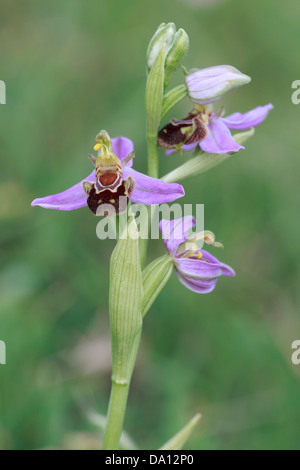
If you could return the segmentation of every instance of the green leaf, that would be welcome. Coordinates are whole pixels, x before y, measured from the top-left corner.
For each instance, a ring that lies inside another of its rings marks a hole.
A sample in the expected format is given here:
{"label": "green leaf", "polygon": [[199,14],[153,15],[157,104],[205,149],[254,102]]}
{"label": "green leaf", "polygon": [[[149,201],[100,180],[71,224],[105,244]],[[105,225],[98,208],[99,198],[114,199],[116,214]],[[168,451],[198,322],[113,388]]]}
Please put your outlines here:
{"label": "green leaf", "polygon": [[167,93],[165,95],[163,99],[162,108],[161,119],[177,104],[183,99],[187,96],[188,92],[187,85],[183,84],[172,89]]}
{"label": "green leaf", "polygon": [[198,414],[193,417],[191,421],[173,437],[160,448],[159,450],[181,450],[187,441],[196,426],[201,418],[201,414]]}
{"label": "green leaf", "polygon": [[139,242],[137,229],[135,220],[132,219],[122,234],[111,256],[110,279],[109,303],[112,343],[112,352],[113,370],[112,379],[119,384],[125,384],[129,382],[131,373],[131,361],[133,350],[136,350],[136,338],[139,338],[142,327],[142,318],[141,311],[143,295],[142,274],[139,253]]}
{"label": "green leaf", "polygon": [[144,294],[142,310],[142,316],[144,317],[157,297],[164,287],[169,279],[173,271],[174,266],[172,258],[168,255],[165,255],[155,260],[144,269],[143,274],[143,286]]}
{"label": "green leaf", "polygon": [[[198,155],[197,155],[163,177],[162,179],[167,182],[173,182],[182,181],[183,179],[203,173],[222,163],[232,156],[237,154],[236,153],[230,154],[212,154],[199,151]],[[235,140],[238,144],[242,144],[248,140],[255,132],[254,128],[252,128],[245,132],[236,134],[233,136]]]}
{"label": "green leaf", "polygon": [[165,47],[163,46],[157,56],[148,76],[146,87],[146,103],[147,125],[147,135],[157,138],[157,133],[161,118],[162,103],[163,99],[164,83],[164,74],[165,52]]}

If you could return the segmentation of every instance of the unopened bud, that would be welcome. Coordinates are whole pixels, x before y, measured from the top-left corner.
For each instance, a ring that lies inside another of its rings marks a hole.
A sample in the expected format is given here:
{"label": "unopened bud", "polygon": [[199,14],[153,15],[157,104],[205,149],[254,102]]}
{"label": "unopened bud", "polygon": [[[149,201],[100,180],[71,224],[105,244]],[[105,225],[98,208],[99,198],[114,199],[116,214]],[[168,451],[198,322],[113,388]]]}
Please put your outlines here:
{"label": "unopened bud", "polygon": [[175,23],[170,23],[166,24],[162,23],[152,38],[149,44],[147,52],[147,65],[148,69],[151,69],[159,53],[164,46],[167,55],[172,45],[175,36],[176,30]]}
{"label": "unopened bud", "polygon": [[194,71],[192,73],[188,74],[185,80],[191,100],[196,103],[204,105],[217,101],[227,92],[242,85],[249,83],[251,80],[250,76],[245,75],[235,68],[228,65],[221,66],[216,66]]}
{"label": "unopened bud", "polygon": [[167,87],[170,81],[172,75],[181,64],[183,59],[187,53],[189,48],[189,38],[187,34],[183,29],[179,29],[176,33],[174,38],[173,43],[167,55],[165,65],[165,88]]}

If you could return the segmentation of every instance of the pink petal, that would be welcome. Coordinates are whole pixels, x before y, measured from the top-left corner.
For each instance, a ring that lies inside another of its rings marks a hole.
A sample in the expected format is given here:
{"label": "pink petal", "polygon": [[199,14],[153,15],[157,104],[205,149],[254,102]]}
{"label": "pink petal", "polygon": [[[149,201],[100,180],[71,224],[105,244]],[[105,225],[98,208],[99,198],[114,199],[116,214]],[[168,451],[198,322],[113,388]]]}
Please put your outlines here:
{"label": "pink petal", "polygon": [[208,153],[225,154],[229,153],[236,152],[244,147],[236,143],[236,142],[231,135],[230,131],[226,125],[221,118],[214,116],[210,122],[208,126],[209,130],[209,136],[199,143],[200,146],[203,151]]}
{"label": "pink petal", "polygon": [[212,292],[215,289],[218,279],[219,278],[206,280],[202,279],[192,279],[185,277],[181,276],[181,274],[176,271],[175,272],[180,282],[186,287],[190,290],[196,293],[204,294]]}
{"label": "pink petal", "polygon": [[259,106],[243,114],[241,113],[234,113],[222,119],[223,123],[225,123],[228,128],[232,129],[241,130],[246,129],[260,125],[266,118],[269,112],[273,109],[273,105],[271,103],[264,106]]}
{"label": "pink petal", "polygon": [[[115,138],[111,139],[113,151],[114,154],[121,160],[134,150],[134,145],[132,141],[128,138],[120,136]],[[127,166],[131,167],[132,165],[132,159],[127,165]]]}
{"label": "pink petal", "polygon": [[191,228],[195,226],[195,221],[194,217],[190,216],[186,216],[180,219],[170,220],[163,219],[160,223],[160,229],[162,233],[163,242],[167,250],[171,255],[175,257],[178,246],[182,243],[186,241],[188,233]]}
{"label": "pink petal", "polygon": [[95,170],[89,176],[80,182],[76,184],[70,188],[60,193],[40,198],[35,199],[31,204],[33,206],[39,206],[48,209],[53,209],[66,211],[73,210],[83,207],[87,205],[87,196],[82,187],[82,182],[85,181],[95,182]]}
{"label": "pink petal", "polygon": [[204,250],[200,250],[203,255],[203,259],[198,260],[189,258],[176,258],[176,267],[180,274],[184,277],[188,277],[197,279],[212,279],[223,275],[228,276],[235,276],[235,273],[231,267],[222,263],[217,259]]}
{"label": "pink petal", "polygon": [[170,202],[184,196],[184,190],[182,186],[176,183],[167,183],[159,179],[152,178],[134,170],[131,168],[126,167],[122,173],[125,180],[130,175],[135,181],[135,187],[131,197],[130,198],[132,202],[148,205],[160,204]]}

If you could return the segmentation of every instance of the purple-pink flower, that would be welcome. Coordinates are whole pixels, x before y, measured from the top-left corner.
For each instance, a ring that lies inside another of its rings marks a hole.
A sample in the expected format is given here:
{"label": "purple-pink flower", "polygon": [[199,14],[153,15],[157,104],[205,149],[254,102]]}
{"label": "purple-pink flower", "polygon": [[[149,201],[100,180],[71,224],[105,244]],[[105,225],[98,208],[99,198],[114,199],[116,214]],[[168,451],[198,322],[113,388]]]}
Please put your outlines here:
{"label": "purple-pink flower", "polygon": [[215,242],[213,232],[202,232],[192,237],[187,236],[189,232],[195,225],[195,219],[191,216],[186,216],[182,218],[169,221],[164,219],[160,223],[160,229],[162,233],[163,241],[166,249],[174,261],[175,271],[181,283],[191,290],[197,293],[209,293],[214,290],[219,277],[224,276],[235,276],[234,270],[229,266],[220,262],[219,260],[206,251],[197,247],[196,241],[200,239],[208,244],[216,246],[222,245]]}
{"label": "purple-pink flower", "polygon": [[[96,214],[99,207],[103,204],[112,206],[117,214],[121,211],[119,200],[122,195],[127,203],[129,199],[133,202],[148,205],[165,203],[173,201],[185,195],[182,185],[174,183],[167,183],[159,179],[152,178],[134,170],[132,166],[132,159],[134,155],[134,146],[132,141],[125,137],[117,137],[111,140],[106,132],[102,131],[96,138],[97,143],[94,149],[98,151],[97,157],[89,156],[96,168],[84,179],[70,188],[60,193],[36,199],[32,202],[32,206],[40,206],[44,208],[68,211],[87,206]],[[124,209],[128,206],[126,202]]]}
{"label": "purple-pink flower", "polygon": [[258,126],[265,120],[269,112],[273,108],[272,104],[257,107],[246,113],[235,113],[223,118],[223,108],[217,113],[214,112],[213,103],[221,99],[224,94],[233,89],[248,83],[251,79],[232,66],[222,65],[193,71],[187,75],[185,80],[189,97],[194,104],[194,109],[186,118],[179,120],[173,120],[160,130],[158,136],[158,145],[166,150],[168,155],[176,150],[191,151],[199,146],[205,153],[226,154],[234,153],[245,147],[238,144],[231,135],[231,130],[243,130]]}
{"label": "purple-pink flower", "polygon": [[[205,153],[226,154],[236,152],[244,148],[235,141],[231,134],[230,130],[243,130],[258,126],[265,120],[268,114],[273,108],[273,104],[268,104],[264,106],[259,106],[243,114],[238,112],[230,115],[226,117],[222,117],[222,113],[214,113],[212,105],[197,105],[192,112],[186,119],[179,121],[174,120],[159,132],[159,137],[166,139],[166,134],[169,133],[169,140],[171,145],[163,147],[168,149],[166,153],[169,154],[173,153],[176,149],[186,151],[190,151],[195,149],[199,146]],[[180,146],[178,137],[175,145],[172,145],[172,138],[170,138],[171,133],[178,135],[179,130],[183,128],[183,139]],[[164,129],[168,129],[167,130],[164,137]]]}

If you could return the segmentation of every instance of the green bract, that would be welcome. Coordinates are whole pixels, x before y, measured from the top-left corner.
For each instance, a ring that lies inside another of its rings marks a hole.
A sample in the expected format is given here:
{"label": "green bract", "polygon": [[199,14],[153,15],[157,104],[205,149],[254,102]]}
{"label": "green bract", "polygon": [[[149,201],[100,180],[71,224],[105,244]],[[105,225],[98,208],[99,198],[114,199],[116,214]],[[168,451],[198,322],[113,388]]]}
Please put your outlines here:
{"label": "green bract", "polygon": [[141,309],[143,296],[142,273],[140,264],[139,249],[139,242],[136,224],[133,218],[129,223],[113,251],[111,259],[110,278],[109,304],[112,341],[112,356],[113,366],[112,377],[114,381],[121,384],[129,382],[131,373],[130,361],[136,339],[140,334],[142,327],[142,320]]}
{"label": "green bract", "polygon": [[[180,181],[186,178],[194,176],[203,173],[220,164],[230,157],[235,154],[210,154],[199,150],[198,155],[192,158],[163,177],[162,179],[167,182],[171,182]],[[239,144],[242,144],[247,141],[250,137],[254,135],[255,129],[251,128],[250,130],[244,132],[238,133],[233,136],[235,141]]]}
{"label": "green bract", "polygon": [[169,255],[165,255],[155,260],[144,269],[143,274],[143,280],[144,296],[142,310],[142,316],[144,317],[150,308],[152,304],[162,290],[164,288],[172,273],[174,268],[173,260]]}

